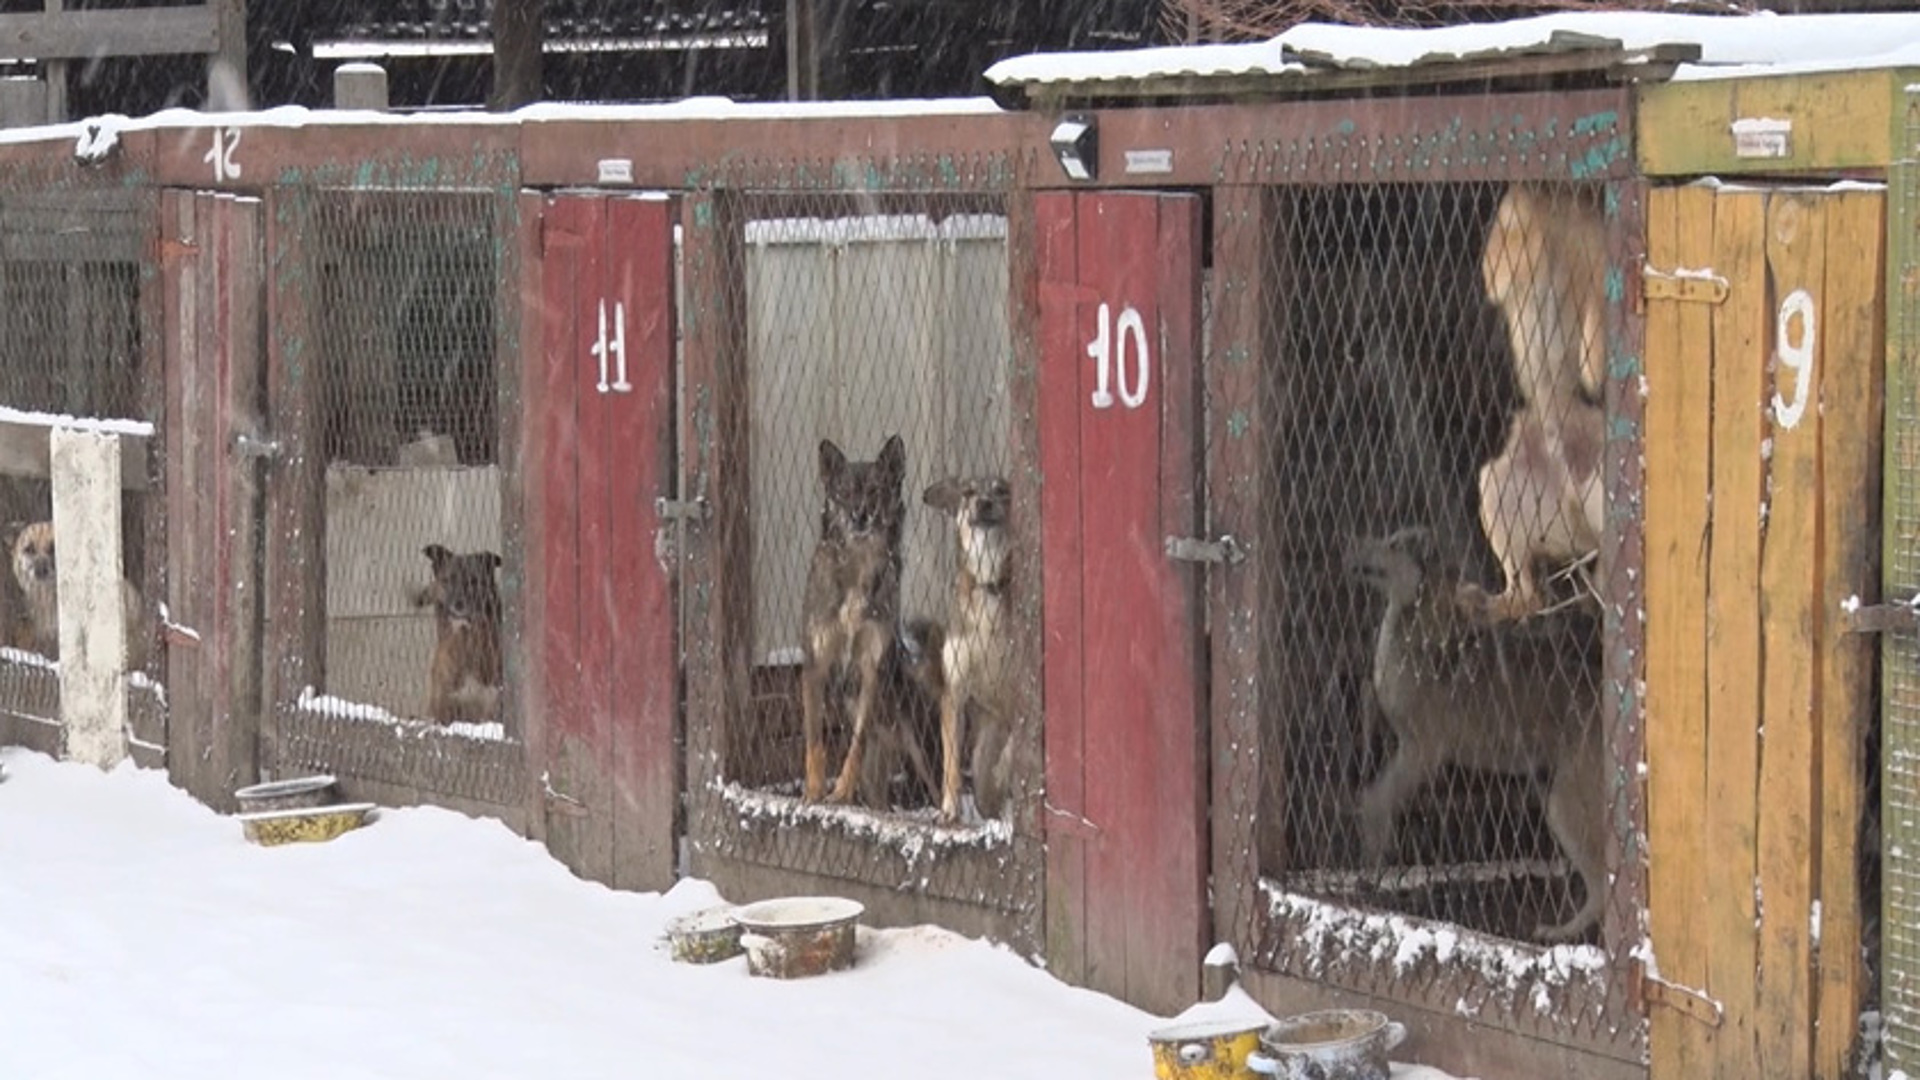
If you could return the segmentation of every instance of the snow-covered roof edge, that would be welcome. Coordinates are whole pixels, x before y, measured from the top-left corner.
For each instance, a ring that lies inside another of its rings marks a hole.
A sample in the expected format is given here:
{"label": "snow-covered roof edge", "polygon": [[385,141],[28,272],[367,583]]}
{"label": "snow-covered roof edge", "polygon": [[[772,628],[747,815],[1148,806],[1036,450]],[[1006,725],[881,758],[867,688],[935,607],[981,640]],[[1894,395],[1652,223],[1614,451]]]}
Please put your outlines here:
{"label": "snow-covered roof edge", "polygon": [[1242,76],[1307,75],[1316,70],[1411,69],[1434,64],[1564,52],[1582,48],[1636,52],[1667,46],[1695,46],[1701,51],[1697,62],[1681,65],[1675,79],[1920,65],[1920,13],[1713,16],[1630,12],[1551,14],[1492,23],[1424,29],[1371,28],[1305,22],[1268,41],[1167,47],[1088,53],[1041,53],[1001,60],[986,71],[987,80],[999,86],[1035,86],[1190,77],[1203,79]]}

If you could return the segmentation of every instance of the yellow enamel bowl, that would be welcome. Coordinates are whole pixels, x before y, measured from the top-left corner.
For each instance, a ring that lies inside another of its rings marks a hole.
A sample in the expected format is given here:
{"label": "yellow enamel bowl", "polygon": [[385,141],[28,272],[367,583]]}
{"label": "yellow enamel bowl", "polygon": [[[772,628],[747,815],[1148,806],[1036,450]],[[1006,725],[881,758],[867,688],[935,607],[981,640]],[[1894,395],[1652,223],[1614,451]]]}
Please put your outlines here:
{"label": "yellow enamel bowl", "polygon": [[1185,1023],[1154,1030],[1147,1035],[1152,1050],[1155,1080],[1255,1080],[1256,1075],[1247,1065],[1248,1058],[1259,1048],[1260,1036],[1270,1022],[1264,1018],[1249,1020],[1219,1020]]}
{"label": "yellow enamel bowl", "polygon": [[372,802],[270,811],[237,815],[247,839],[264,847],[299,842],[326,842],[363,825],[376,806]]}

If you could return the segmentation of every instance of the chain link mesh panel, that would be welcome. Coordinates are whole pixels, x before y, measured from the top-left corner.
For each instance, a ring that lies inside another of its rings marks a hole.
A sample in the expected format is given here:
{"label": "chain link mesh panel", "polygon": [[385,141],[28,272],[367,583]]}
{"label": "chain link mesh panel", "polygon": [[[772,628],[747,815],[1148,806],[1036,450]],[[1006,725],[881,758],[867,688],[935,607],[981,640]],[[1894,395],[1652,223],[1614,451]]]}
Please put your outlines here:
{"label": "chain link mesh panel", "polygon": [[[1879,923],[1867,927],[1868,955],[1884,1016],[1884,1050],[1887,1067],[1912,1072],[1920,1065],[1920,846],[1912,827],[1920,818],[1920,777],[1913,748],[1920,747],[1920,642],[1911,633],[1886,634],[1883,645],[1882,730],[1879,746],[1882,837],[1877,844],[1862,844],[1868,858],[1877,858],[1879,872],[1869,884],[1880,889]],[[1920,439],[1920,402],[1916,402],[1915,372],[1920,369],[1920,302],[1911,289],[1893,288],[1887,297],[1893,315],[1888,354],[1886,423],[1887,453],[1885,536],[1892,538],[1883,555],[1883,597],[1897,602],[1920,594],[1920,549],[1910,539],[1920,532],[1920,472],[1913,467]],[[1890,281],[1908,282],[1919,266],[1920,179],[1910,158],[1896,161],[1890,171]],[[1920,141],[1920,94],[1908,93],[1906,145]],[[1874,910],[1872,893],[1862,897],[1869,912]]]}
{"label": "chain link mesh panel", "polygon": [[486,803],[517,802],[524,765],[518,748],[503,753],[501,581],[514,571],[503,563],[497,349],[498,233],[496,197],[488,193],[416,190],[322,190],[307,202],[304,301],[318,387],[312,449],[324,460],[321,505],[321,679],[298,692],[280,728],[278,768],[350,770],[362,781]]}
{"label": "chain link mesh panel", "polygon": [[[51,578],[59,544],[51,531],[52,491],[48,476],[47,416],[153,421],[142,386],[149,340],[142,303],[144,287],[154,280],[149,240],[153,227],[152,198],[145,192],[76,186],[70,177],[13,162],[0,177],[0,331],[8,341],[6,362],[0,365],[0,408],[31,415],[0,429],[0,545],[8,571],[0,575],[0,706],[11,739],[52,752],[60,747],[57,630]],[[161,502],[149,459],[149,439],[134,439],[124,459],[127,489],[121,508],[122,563],[126,578],[144,593],[157,586],[158,557],[149,564],[146,536]],[[128,633],[150,635],[134,644],[136,670],[128,697],[133,739],[142,760],[153,764],[165,742],[164,697],[149,671],[151,623],[138,618]]]}
{"label": "chain link mesh panel", "polygon": [[[1008,911],[1035,907],[1038,866],[1017,856],[1011,823],[1038,782],[1038,726],[1008,707],[1037,686],[1038,665],[1010,648],[1038,606],[1019,597],[1037,586],[1038,558],[1025,539],[1039,531],[1011,519],[1016,464],[1011,453],[1008,217],[997,198],[957,196],[746,196],[740,199],[736,309],[745,317],[749,563],[718,569],[747,581],[727,619],[741,621],[750,664],[748,702],[712,748],[709,813],[692,815],[701,845],[748,864],[881,886]],[[939,713],[956,651],[971,658],[973,696],[960,753],[963,796],[957,828],[937,825],[945,779]],[[846,767],[864,685],[874,687],[858,767]],[[959,521],[978,542],[964,564],[973,584],[963,586]],[[809,779],[809,730],[818,734]]]}
{"label": "chain link mesh panel", "polygon": [[[1534,1013],[1591,1033],[1608,1028],[1605,992],[1566,995],[1568,984],[1605,980],[1606,955],[1595,947],[1541,953],[1498,943],[1596,944],[1608,880],[1606,826],[1613,803],[1600,689],[1603,486],[1606,231],[1599,190],[1584,185],[1420,184],[1296,188],[1277,193],[1267,299],[1278,355],[1260,405],[1274,422],[1260,545],[1267,573],[1258,637],[1274,703],[1263,718],[1257,849],[1272,921],[1268,946],[1280,968],[1392,996],[1447,995],[1447,1007],[1512,1008],[1517,987],[1535,985]],[[1466,945],[1444,923],[1474,931]]]}

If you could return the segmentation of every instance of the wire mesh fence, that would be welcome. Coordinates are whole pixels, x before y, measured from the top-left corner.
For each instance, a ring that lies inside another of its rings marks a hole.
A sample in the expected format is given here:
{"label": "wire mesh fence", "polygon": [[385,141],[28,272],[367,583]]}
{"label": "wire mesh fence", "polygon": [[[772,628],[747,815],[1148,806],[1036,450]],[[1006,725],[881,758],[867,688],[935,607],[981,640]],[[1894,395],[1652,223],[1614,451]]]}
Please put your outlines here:
{"label": "wire mesh fence", "polygon": [[320,641],[280,641],[279,648],[316,657],[294,685],[283,685],[276,767],[349,770],[368,781],[507,804],[519,802],[519,751],[497,745],[518,735],[504,695],[502,583],[518,569],[506,565],[501,501],[498,322],[500,226],[495,196],[473,191],[323,189],[305,198],[298,302],[305,313],[313,379],[301,397],[274,403],[290,415],[275,427],[307,433],[299,468],[284,481],[319,483],[318,505],[310,508],[317,560],[290,565],[314,577],[303,595],[320,608],[293,623]]}
{"label": "wire mesh fence", "polygon": [[[0,365],[0,407],[9,412],[0,428],[0,538],[8,571],[0,576],[0,697],[15,739],[47,750],[59,746],[57,562],[48,432],[64,419],[154,421],[145,387],[152,336],[146,324],[144,284],[152,279],[152,200],[148,192],[82,184],[16,163],[0,174],[0,330],[9,342],[6,362]],[[122,571],[136,595],[153,595],[162,563],[146,540],[161,505],[148,439],[129,437],[125,449],[120,525]],[[129,695],[134,744],[157,749],[165,743],[164,696],[155,680],[153,624],[138,605],[129,609],[129,657],[135,671]]]}
{"label": "wire mesh fence", "polygon": [[1030,657],[1014,656],[1017,621],[1034,615],[1014,599],[1038,567],[1013,519],[1008,215],[998,199],[966,196],[851,196],[742,196],[728,238],[738,255],[729,285],[744,321],[747,498],[745,564],[720,568],[738,582],[731,611],[749,647],[745,708],[728,719],[709,763],[694,755],[690,782],[713,793],[712,811],[689,821],[705,847],[741,861],[1005,907],[1032,905],[1007,883],[1014,809],[1037,786],[1037,724],[1023,722],[1014,704],[1038,676]]}
{"label": "wire mesh fence", "polygon": [[[1272,571],[1255,617],[1274,704],[1261,722],[1257,857],[1275,915],[1311,924],[1346,918],[1358,933],[1387,914],[1458,925],[1494,941],[1595,945],[1609,885],[1606,832],[1615,803],[1600,694],[1603,485],[1606,228],[1597,186],[1461,183],[1284,188],[1274,206],[1266,276],[1276,355],[1261,406],[1274,421],[1259,545]],[[1423,995],[1467,972],[1465,1001],[1499,991],[1493,978],[1474,988],[1473,965],[1369,965],[1349,943],[1342,978],[1378,993]],[[1281,968],[1323,974],[1325,940],[1282,932],[1272,945]],[[1591,1031],[1608,1025],[1604,994],[1560,1019]]]}

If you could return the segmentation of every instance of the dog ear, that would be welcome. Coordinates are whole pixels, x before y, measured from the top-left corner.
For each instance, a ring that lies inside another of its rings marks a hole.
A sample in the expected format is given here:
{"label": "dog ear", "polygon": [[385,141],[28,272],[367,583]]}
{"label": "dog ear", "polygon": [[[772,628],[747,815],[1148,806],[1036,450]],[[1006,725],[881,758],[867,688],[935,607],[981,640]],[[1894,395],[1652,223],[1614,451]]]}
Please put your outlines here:
{"label": "dog ear", "polygon": [[877,460],[882,471],[896,480],[903,477],[905,472],[905,453],[903,440],[897,433],[890,436],[885,442]]}
{"label": "dog ear", "polygon": [[845,468],[847,463],[844,453],[832,440],[823,438],[819,446],[819,470],[822,478],[830,481],[839,475]]}
{"label": "dog ear", "polygon": [[429,559],[436,574],[437,574],[445,563],[453,557],[451,551],[442,545],[435,543],[423,547],[423,554]]}
{"label": "dog ear", "polygon": [[491,569],[497,569],[503,565],[503,559],[501,555],[490,551],[480,553],[485,556]]}
{"label": "dog ear", "polygon": [[949,477],[939,481],[927,488],[923,494],[923,503],[950,515],[957,511],[960,501],[961,485],[957,478]]}

